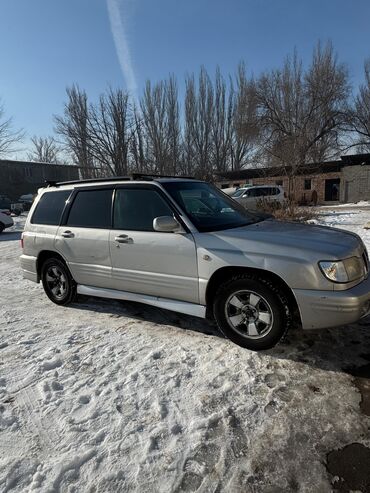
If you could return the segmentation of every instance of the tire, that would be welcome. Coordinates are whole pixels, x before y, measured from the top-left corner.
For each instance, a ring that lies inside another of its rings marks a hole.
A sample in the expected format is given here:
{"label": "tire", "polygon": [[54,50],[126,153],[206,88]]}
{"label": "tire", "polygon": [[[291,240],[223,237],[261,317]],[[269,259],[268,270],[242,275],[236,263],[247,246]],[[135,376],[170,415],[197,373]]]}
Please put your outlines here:
{"label": "tire", "polygon": [[4,224],[0,222],[0,234],[4,231],[5,227],[5,225]]}
{"label": "tire", "polygon": [[49,299],[57,305],[66,305],[72,302],[76,296],[76,284],[71,275],[65,263],[57,258],[49,258],[43,263],[41,271],[41,277],[44,290]]}
{"label": "tire", "polygon": [[256,351],[268,349],[276,345],[285,335],[290,325],[291,315],[286,298],[271,284],[263,279],[246,275],[234,277],[221,286],[215,296],[213,304],[213,313],[218,326],[223,335],[240,346]]}

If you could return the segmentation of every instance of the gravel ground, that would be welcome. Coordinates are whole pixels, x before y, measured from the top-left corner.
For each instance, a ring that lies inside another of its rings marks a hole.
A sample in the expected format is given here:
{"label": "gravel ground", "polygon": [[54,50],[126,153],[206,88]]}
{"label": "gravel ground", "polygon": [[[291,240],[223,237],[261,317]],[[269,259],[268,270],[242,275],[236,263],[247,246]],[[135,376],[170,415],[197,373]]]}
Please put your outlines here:
{"label": "gravel ground", "polygon": [[[370,491],[367,466],[370,441],[370,418],[367,414],[370,350],[370,318],[349,326],[317,331],[292,331],[284,343],[269,351],[255,353],[241,348],[224,339],[205,321],[138,304],[84,298],[69,307],[54,306],[43,293],[41,286],[22,279],[18,260],[22,217],[11,230],[0,236],[0,491],[87,492],[123,491],[152,492],[196,491],[205,492],[322,492],[340,490]],[[342,208],[324,212],[319,221],[359,232],[370,243],[369,231],[361,230],[369,211],[346,211]],[[348,473],[342,463],[349,464],[355,456],[355,464]]]}

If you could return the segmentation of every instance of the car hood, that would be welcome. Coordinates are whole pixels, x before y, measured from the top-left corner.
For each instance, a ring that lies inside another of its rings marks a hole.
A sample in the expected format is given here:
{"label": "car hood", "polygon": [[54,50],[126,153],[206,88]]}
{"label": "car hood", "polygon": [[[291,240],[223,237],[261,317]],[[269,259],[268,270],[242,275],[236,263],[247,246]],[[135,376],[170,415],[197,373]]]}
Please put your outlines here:
{"label": "car hood", "polygon": [[360,237],[354,233],[345,231],[330,227],[279,221],[269,219],[243,227],[209,233],[213,238],[215,247],[219,248],[222,243],[224,249],[237,249],[243,251],[255,250],[268,253],[273,250],[275,254],[280,246],[280,253],[286,255],[290,252],[305,251],[315,255],[322,259],[342,259],[354,255],[361,255],[363,247]]}

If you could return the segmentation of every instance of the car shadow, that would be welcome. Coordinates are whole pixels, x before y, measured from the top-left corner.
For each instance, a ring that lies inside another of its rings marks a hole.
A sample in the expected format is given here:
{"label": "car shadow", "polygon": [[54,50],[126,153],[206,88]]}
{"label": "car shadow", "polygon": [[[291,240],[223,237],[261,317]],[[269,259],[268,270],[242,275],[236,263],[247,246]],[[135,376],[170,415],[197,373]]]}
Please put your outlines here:
{"label": "car shadow", "polygon": [[[352,374],[353,368],[361,367],[368,363],[370,355],[370,316],[354,324],[336,328],[313,330],[291,329],[284,341],[273,348],[259,353],[277,360],[289,360],[323,370],[348,373]],[[224,340],[224,336],[219,332],[215,324],[200,318],[182,314],[136,302],[114,300],[90,297],[79,295],[79,302],[72,305],[77,309],[106,313],[119,317],[128,317],[139,321],[155,323],[214,336]]]}
{"label": "car shadow", "polygon": [[166,325],[187,330],[190,330],[208,335],[213,335],[224,339],[224,337],[218,330],[216,326],[207,320],[155,307],[137,302],[115,300],[89,297],[84,295],[78,295],[78,303],[72,304],[73,308],[103,313],[107,313],[119,317],[128,317],[140,321]]}
{"label": "car shadow", "polygon": [[341,372],[353,374],[353,369],[362,367],[368,364],[370,355],[370,315],[356,323],[335,328],[311,330],[293,329],[289,332],[285,340],[274,348],[261,352],[264,354],[280,360],[289,360],[308,365],[314,368],[329,371]]}
{"label": "car shadow", "polygon": [[21,238],[22,231],[8,231],[4,230],[0,235],[0,241],[19,241]]}

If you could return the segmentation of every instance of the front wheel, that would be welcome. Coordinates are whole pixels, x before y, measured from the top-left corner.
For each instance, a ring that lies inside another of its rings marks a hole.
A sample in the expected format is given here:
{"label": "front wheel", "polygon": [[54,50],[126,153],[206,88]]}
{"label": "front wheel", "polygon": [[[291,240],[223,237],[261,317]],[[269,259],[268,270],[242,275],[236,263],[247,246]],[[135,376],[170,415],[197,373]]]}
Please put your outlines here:
{"label": "front wheel", "polygon": [[243,347],[254,350],[262,350],[271,348],[281,340],[288,329],[290,321],[290,311],[285,297],[276,289],[266,281],[245,275],[233,278],[220,287],[214,299],[213,310],[218,327],[224,335],[235,343]]}
{"label": "front wheel", "polygon": [[42,266],[42,270],[41,275],[43,287],[46,294],[50,300],[59,305],[66,305],[74,300],[76,293],[76,285],[65,263],[56,258],[51,258],[46,260]]}

